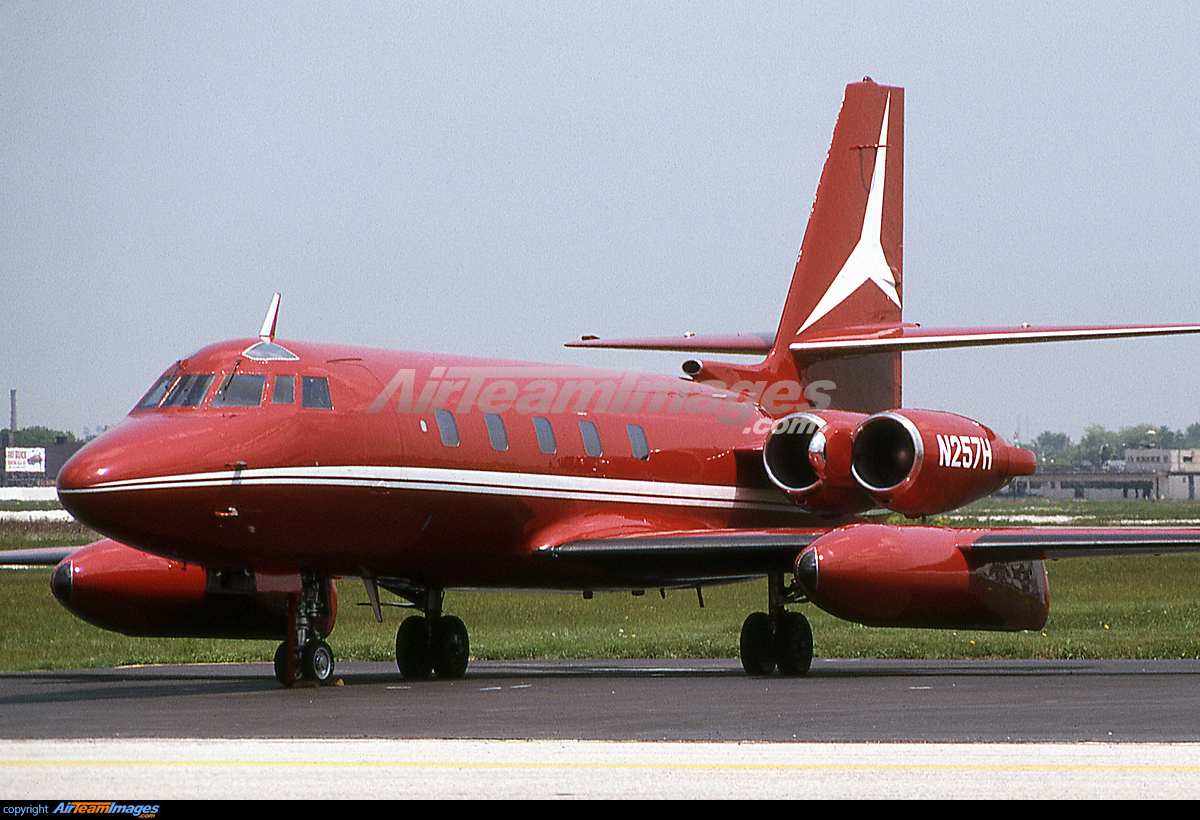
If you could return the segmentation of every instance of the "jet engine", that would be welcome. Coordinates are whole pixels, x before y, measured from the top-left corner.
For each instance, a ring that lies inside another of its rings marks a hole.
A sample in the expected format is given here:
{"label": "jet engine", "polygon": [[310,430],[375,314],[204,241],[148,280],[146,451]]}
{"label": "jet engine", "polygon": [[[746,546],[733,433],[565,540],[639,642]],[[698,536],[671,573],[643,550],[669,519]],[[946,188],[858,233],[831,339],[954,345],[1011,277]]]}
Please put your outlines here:
{"label": "jet engine", "polygon": [[1044,627],[1049,611],[1048,583],[1043,561],[981,563],[970,560],[968,548],[979,532],[919,526],[860,524],[839,528],[817,539],[800,553],[795,564],[795,579],[814,604],[837,617],[871,626],[997,630],[1035,630]]}
{"label": "jet engine", "polygon": [[995,492],[1016,476],[1033,474],[1037,465],[1032,452],[1008,444],[987,427],[964,417],[944,412],[915,410],[894,410],[871,415],[858,425],[852,436],[852,472],[857,483],[881,505],[911,517],[935,514],[956,508]]}
{"label": "jet engine", "polygon": [[[237,571],[221,572],[144,553],[107,538],[81,548],[58,564],[51,578],[52,594],[72,613],[95,626],[135,637],[195,637],[249,639],[283,639],[287,634],[289,602],[285,584],[272,584],[268,577]],[[332,631],[336,618],[336,588],[333,581],[327,581],[321,595],[328,603],[328,615],[318,623],[318,630],[324,637]]]}
{"label": "jet engine", "polygon": [[814,512],[836,514],[853,514],[871,509],[878,505],[856,481],[852,474],[851,449],[853,431],[866,415],[841,411],[824,411],[820,413],[797,413],[777,420],[763,446],[764,467],[770,480],[787,494],[796,504]]}

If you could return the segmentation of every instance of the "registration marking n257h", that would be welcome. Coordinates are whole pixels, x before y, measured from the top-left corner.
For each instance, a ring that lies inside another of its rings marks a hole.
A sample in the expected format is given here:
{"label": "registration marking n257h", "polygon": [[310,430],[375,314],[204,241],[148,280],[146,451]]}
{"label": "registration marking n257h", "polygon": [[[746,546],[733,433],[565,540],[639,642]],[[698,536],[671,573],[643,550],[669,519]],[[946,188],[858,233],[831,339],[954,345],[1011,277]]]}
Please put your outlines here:
{"label": "registration marking n257h", "polygon": [[990,442],[984,437],[978,436],[946,435],[937,434],[939,457],[938,466],[960,468],[990,470],[992,466],[992,450]]}

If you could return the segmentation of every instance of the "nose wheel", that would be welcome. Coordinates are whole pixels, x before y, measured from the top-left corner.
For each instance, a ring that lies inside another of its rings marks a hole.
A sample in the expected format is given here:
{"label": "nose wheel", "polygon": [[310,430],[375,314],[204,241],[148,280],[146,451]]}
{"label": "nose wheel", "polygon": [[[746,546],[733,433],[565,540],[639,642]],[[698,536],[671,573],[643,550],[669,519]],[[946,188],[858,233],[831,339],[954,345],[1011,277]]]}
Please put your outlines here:
{"label": "nose wheel", "polygon": [[309,681],[322,685],[333,682],[335,667],[334,655],[330,646],[322,638],[317,628],[317,624],[328,617],[330,609],[329,596],[325,593],[326,585],[316,576],[307,574],[302,577],[302,587],[300,593],[289,594],[289,605],[288,622],[290,627],[288,637],[277,649],[274,656],[274,672],[278,681],[285,686],[292,686],[299,681]]}

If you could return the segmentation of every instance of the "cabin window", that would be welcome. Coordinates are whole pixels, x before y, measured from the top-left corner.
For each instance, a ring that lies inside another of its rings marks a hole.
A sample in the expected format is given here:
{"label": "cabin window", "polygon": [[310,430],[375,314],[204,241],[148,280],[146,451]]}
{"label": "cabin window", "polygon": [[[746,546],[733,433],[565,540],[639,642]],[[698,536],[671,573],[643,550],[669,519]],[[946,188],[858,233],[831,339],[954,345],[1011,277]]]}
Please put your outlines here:
{"label": "cabin window", "polygon": [[265,383],[265,375],[259,374],[230,374],[224,380],[211,402],[212,406],[251,407],[256,407],[261,404]]}
{"label": "cabin window", "polygon": [[442,443],[446,446],[451,447],[458,447],[460,443],[459,435],[454,417],[450,411],[444,409],[435,410],[435,417],[437,422]]}
{"label": "cabin window", "polygon": [[488,432],[490,443],[494,450],[501,451],[506,451],[508,448],[508,441],[505,427],[502,418],[497,414],[492,414],[488,413],[483,415]]}
{"label": "cabin window", "polygon": [[271,400],[272,404],[293,404],[295,391],[294,386],[294,376],[277,376],[274,383]]}
{"label": "cabin window", "polygon": [[545,454],[554,454],[556,451],[556,442],[555,437],[551,423],[548,418],[540,417],[534,417],[533,422],[540,450]]}
{"label": "cabin window", "polygon": [[630,443],[633,456],[637,459],[642,460],[648,460],[650,452],[644,430],[639,425],[633,424],[627,424],[626,428]]}
{"label": "cabin window", "polygon": [[214,378],[214,374],[190,374],[182,377],[176,382],[164,402],[162,407],[195,407],[201,404]]}
{"label": "cabin window", "polygon": [[302,406],[306,408],[327,409],[332,409],[332,404],[328,381],[326,378],[304,376],[302,380]]}
{"label": "cabin window", "polygon": [[134,409],[148,409],[157,407],[162,400],[175,377],[174,372],[169,375],[164,376],[157,380],[152,387],[138,403]]}
{"label": "cabin window", "polygon": [[585,453],[589,456],[594,457],[602,457],[603,451],[597,427],[593,422],[585,420],[580,420],[579,425],[584,444]]}

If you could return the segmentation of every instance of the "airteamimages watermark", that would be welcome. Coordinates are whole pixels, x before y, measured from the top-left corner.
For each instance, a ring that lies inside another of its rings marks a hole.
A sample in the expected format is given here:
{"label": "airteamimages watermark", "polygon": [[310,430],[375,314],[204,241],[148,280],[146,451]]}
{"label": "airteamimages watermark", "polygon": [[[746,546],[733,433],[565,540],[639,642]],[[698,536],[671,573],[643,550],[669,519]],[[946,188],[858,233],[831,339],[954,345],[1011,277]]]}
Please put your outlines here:
{"label": "airteamimages watermark", "polygon": [[[433,367],[419,376],[416,368],[400,368],[367,409],[370,414],[394,408],[396,412],[421,414],[442,411],[461,414],[477,410],[486,413],[556,414],[563,413],[674,415],[714,414],[726,426],[749,425],[744,432],[767,433],[775,419],[797,412],[828,409],[836,383],[819,379],[804,384],[791,380],[740,380],[727,384],[719,380],[689,382],[627,370],[610,378],[598,378],[595,370],[520,365],[500,368],[468,366]],[[695,389],[697,383],[708,389]]]}
{"label": "airteamimages watermark", "polygon": [[141,818],[155,818],[160,814],[161,804],[139,803],[130,803],[115,801],[63,801],[55,803],[4,804],[0,814],[16,817],[33,817],[52,814],[59,815],[69,814],[73,815],[90,814],[124,815]]}

